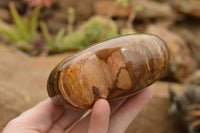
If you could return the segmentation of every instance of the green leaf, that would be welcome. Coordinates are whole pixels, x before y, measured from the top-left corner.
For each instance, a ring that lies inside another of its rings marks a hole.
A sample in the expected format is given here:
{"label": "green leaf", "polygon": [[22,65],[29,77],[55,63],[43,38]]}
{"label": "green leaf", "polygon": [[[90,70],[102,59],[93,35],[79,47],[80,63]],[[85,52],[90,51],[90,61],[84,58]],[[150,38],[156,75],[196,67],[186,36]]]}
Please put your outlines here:
{"label": "green leaf", "polygon": [[[27,32],[28,30],[29,19],[27,17],[25,18],[24,18],[22,22],[23,22],[24,28]],[[25,37],[20,39],[26,41],[28,41],[26,42],[30,41],[30,34],[28,33],[24,36]],[[19,34],[20,34],[21,31],[18,30]]]}
{"label": "green leaf", "polygon": [[52,47],[52,41],[51,36],[47,27],[46,23],[42,21],[41,23],[40,21],[40,24],[41,30],[47,45],[50,47]]}
{"label": "green leaf", "polygon": [[123,28],[122,30],[121,28],[120,34],[123,35],[133,34],[137,32],[133,31],[135,30],[131,28]]}
{"label": "green leaf", "polygon": [[22,38],[26,38],[27,32],[27,30],[21,18],[20,17],[19,13],[18,13],[14,4],[14,3],[11,2],[9,5],[10,11],[15,24],[16,24],[17,27],[19,31],[19,33]]}
{"label": "green leaf", "polygon": [[70,34],[68,34],[64,37],[63,38],[62,43],[61,50],[76,50],[84,48],[90,45],[98,42],[103,41],[112,37],[114,37],[118,35],[118,31],[117,26],[115,23],[115,22],[108,18],[100,16],[95,16],[91,18],[77,29]]}
{"label": "green leaf", "polygon": [[18,48],[24,51],[26,51],[30,50],[31,45],[27,42],[25,41],[20,40],[20,41],[15,44]]}
{"label": "green leaf", "polygon": [[54,45],[58,47],[61,43],[62,38],[63,38],[65,33],[65,29],[63,28],[61,28],[58,32],[55,37],[54,44]]}
{"label": "green leaf", "polygon": [[67,31],[68,33],[72,33],[73,29],[74,22],[75,18],[75,13],[74,8],[70,7],[69,9],[68,7],[68,22]]}
{"label": "green leaf", "polygon": [[41,7],[42,6],[39,6],[35,8],[31,17],[30,22],[30,39],[32,40],[34,38],[37,31],[38,21],[39,14]]}
{"label": "green leaf", "polygon": [[133,11],[136,12],[142,12],[144,10],[143,6],[139,5],[136,5],[133,7]]}
{"label": "green leaf", "polygon": [[16,41],[20,40],[19,33],[18,35],[15,29],[16,28],[11,25],[4,22],[0,20],[0,32],[6,36],[6,37],[12,41],[16,42]]}
{"label": "green leaf", "polygon": [[5,35],[11,40],[14,42],[18,42],[20,39],[20,38],[17,33],[12,30],[6,29],[2,29],[1,32]]}

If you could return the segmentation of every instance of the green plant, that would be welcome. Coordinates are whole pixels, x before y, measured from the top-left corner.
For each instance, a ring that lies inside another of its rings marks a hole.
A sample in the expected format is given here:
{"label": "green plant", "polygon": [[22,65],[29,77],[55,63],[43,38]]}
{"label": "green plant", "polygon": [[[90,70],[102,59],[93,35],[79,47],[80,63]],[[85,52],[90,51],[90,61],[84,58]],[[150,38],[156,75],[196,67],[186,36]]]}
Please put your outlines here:
{"label": "green plant", "polygon": [[45,40],[47,46],[50,48],[51,52],[56,53],[56,52],[60,52],[60,45],[62,44],[62,40],[64,36],[65,32],[65,29],[63,28],[60,29],[55,36],[53,40],[52,37],[53,36],[51,36],[49,31],[45,22],[41,21],[43,22],[40,22],[40,24],[41,30]]}
{"label": "green plant", "polygon": [[76,30],[69,34],[64,37],[62,41],[61,50],[77,49],[81,49],[86,47],[92,44],[114,37],[118,35],[118,30],[117,26],[114,21],[106,17],[100,16],[95,16],[91,18]]}
{"label": "green plant", "polygon": [[76,30],[69,33],[65,35],[65,31],[63,28],[59,30],[53,39],[52,38],[46,25],[44,22],[41,22],[40,25],[42,32],[43,35],[46,42],[52,53],[62,52],[68,50],[77,50],[82,49],[92,44],[114,37],[118,35],[118,30],[116,25],[115,22],[108,18],[100,16],[96,16],[91,18],[87,21],[81,26]]}
{"label": "green plant", "polygon": [[[55,37],[52,37],[46,24],[43,20],[41,23],[40,21],[40,26],[42,33],[43,36],[46,43],[46,44],[52,53],[55,53],[63,51],[61,47],[63,38],[64,38],[65,33],[65,29],[63,28],[62,28],[56,33]],[[70,34],[73,32],[73,28],[75,17],[75,13],[73,8],[68,8],[68,20],[67,33]]]}
{"label": "green plant", "polygon": [[72,33],[73,29],[74,22],[75,18],[75,13],[74,8],[70,7],[69,9],[68,7],[68,22],[67,31],[68,33]]}
{"label": "green plant", "polygon": [[6,25],[2,23],[4,22],[1,22],[2,26],[0,26],[0,32],[7,36],[8,39],[16,44],[19,48],[24,50],[28,50],[30,47],[31,41],[32,43],[36,36],[38,22],[38,18],[40,10],[41,7],[36,7],[33,12],[30,18],[29,17],[21,18],[14,4],[15,3],[10,3],[9,6],[10,12],[15,25],[10,27],[8,26],[4,26]]}
{"label": "green plant", "polygon": [[121,29],[120,34],[122,35],[133,34],[137,32],[134,30],[133,24],[132,24],[135,18],[137,13],[142,11],[143,9],[143,7],[142,6],[133,4],[134,0],[116,0],[117,5],[118,4],[120,4],[125,7],[126,7],[130,5],[132,8],[130,15],[128,17],[127,21],[126,28]]}
{"label": "green plant", "polygon": [[137,33],[136,32],[133,28],[123,28],[122,30],[121,28],[120,35],[125,35]]}

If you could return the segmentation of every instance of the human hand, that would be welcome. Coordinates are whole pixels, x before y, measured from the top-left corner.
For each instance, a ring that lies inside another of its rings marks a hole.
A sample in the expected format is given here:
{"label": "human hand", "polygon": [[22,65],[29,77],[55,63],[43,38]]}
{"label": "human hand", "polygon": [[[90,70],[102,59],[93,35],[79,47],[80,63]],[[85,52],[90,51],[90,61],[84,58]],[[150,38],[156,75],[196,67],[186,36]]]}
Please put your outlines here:
{"label": "human hand", "polygon": [[[152,91],[150,88],[146,88],[142,92],[127,99],[119,100],[112,103],[110,107],[107,101],[103,99],[98,100],[93,106],[91,115],[87,116],[83,119],[76,125],[72,129],[69,133],[88,133],[86,132],[93,133],[123,133],[131,122],[148,102],[152,96]],[[80,111],[68,109],[65,109],[62,107],[54,104],[51,99],[47,99],[28,110],[22,114],[18,117],[10,121],[7,125],[3,131],[3,133],[12,133],[16,132],[23,133],[64,133],[70,126],[72,124],[83,115],[85,111]]]}

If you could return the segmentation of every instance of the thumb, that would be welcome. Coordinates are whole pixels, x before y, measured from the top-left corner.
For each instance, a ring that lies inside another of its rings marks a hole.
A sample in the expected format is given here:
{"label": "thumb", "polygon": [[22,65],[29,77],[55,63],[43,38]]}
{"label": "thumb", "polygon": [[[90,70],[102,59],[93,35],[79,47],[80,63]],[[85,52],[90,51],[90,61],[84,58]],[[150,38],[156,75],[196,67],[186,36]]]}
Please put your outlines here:
{"label": "thumb", "polygon": [[110,113],[110,109],[109,104],[106,100],[102,99],[98,100],[94,105],[94,107],[93,107],[91,116],[90,121],[88,132],[89,133],[107,133],[109,123]]}

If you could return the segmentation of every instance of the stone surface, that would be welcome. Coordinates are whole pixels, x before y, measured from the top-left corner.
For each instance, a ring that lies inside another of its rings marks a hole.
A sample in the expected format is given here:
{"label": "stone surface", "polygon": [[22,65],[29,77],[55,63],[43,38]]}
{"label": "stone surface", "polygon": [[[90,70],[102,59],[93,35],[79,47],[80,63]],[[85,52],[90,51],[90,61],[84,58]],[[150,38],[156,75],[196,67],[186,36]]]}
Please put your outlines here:
{"label": "stone surface", "polygon": [[110,0],[106,1],[97,1],[94,5],[94,10],[96,14],[108,16],[112,15],[110,16],[124,17],[128,17],[130,15],[131,11],[132,10],[130,6],[126,7],[123,6],[118,4],[118,6],[115,1],[111,1]]}
{"label": "stone surface", "polygon": [[136,13],[136,18],[144,19],[151,18],[160,18],[175,19],[179,19],[179,16],[175,13],[177,12],[174,12],[169,3],[165,2],[166,3],[159,3],[155,1],[143,0],[137,0],[139,1],[134,1],[133,4],[135,7],[141,7],[142,10],[137,12]]}
{"label": "stone surface", "polygon": [[200,69],[198,69],[194,71],[190,76],[191,83],[198,85],[200,85]]}
{"label": "stone surface", "polygon": [[55,97],[55,101],[61,101],[59,102],[65,106],[77,109],[87,109],[91,108],[95,101],[100,98],[111,100],[119,99],[121,97],[125,97],[132,94],[136,93],[142,89],[148,86],[163,76],[167,70],[168,65],[169,61],[169,52],[167,47],[163,41],[156,36],[151,35],[147,34],[136,34],[134,35],[129,35],[115,38],[99,43],[88,48],[71,57],[71,58],[63,61],[52,71],[51,75],[48,81],[48,91],[51,97]]}
{"label": "stone surface", "polygon": [[197,62],[191,57],[191,53],[184,39],[179,36],[179,35],[172,32],[166,28],[158,25],[152,24],[147,27],[146,32],[152,34],[159,36],[166,43],[169,48],[170,52],[170,60],[169,71],[172,72],[168,74],[170,75],[166,75],[171,78],[172,77],[177,80],[185,83],[189,82],[189,76],[197,67]]}
{"label": "stone surface", "polygon": [[188,16],[197,17],[195,18],[200,18],[200,1],[196,0],[183,1],[181,0],[175,0],[173,1],[172,2],[173,8],[178,12],[179,12]]}
{"label": "stone surface", "polygon": [[11,18],[9,13],[8,10],[4,9],[5,8],[0,8],[0,20],[2,20],[9,21]]}
{"label": "stone surface", "polygon": [[178,34],[181,38],[185,40],[187,44],[189,49],[191,52],[192,57],[198,62],[198,66],[200,63],[200,34],[199,35],[200,28],[199,21],[196,21],[192,20],[188,22],[183,23],[185,24],[175,25],[171,28],[174,33]]}
{"label": "stone surface", "polygon": [[[139,8],[141,10],[139,11],[135,11],[136,15],[136,18],[142,19],[157,18],[162,18],[175,19],[177,16],[178,15],[174,12],[169,3],[163,3],[161,4],[157,2],[145,0],[141,0],[139,1],[133,1],[133,9],[135,6],[135,9]],[[134,9],[133,10],[130,3],[129,6],[126,7],[116,3],[116,1],[112,0],[105,0],[103,1],[97,1],[94,5],[94,10],[96,14],[109,16],[122,17],[128,17]]]}

